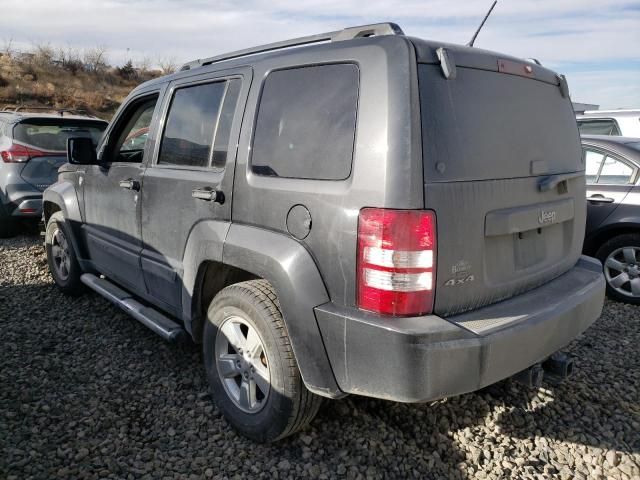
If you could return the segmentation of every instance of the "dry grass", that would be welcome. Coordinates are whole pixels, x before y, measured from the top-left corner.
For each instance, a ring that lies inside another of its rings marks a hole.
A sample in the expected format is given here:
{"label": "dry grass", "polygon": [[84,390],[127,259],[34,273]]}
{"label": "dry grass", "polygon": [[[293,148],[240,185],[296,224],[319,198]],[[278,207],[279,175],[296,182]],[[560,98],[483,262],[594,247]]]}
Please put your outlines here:
{"label": "dry grass", "polygon": [[160,75],[159,71],[137,71],[124,76],[119,69],[104,65],[99,68],[92,68],[80,63],[62,63],[46,52],[37,51],[33,54],[9,55],[0,53],[0,108],[18,106],[43,106],[55,108],[69,108],[85,110],[91,114],[108,120],[129,92],[140,83]]}

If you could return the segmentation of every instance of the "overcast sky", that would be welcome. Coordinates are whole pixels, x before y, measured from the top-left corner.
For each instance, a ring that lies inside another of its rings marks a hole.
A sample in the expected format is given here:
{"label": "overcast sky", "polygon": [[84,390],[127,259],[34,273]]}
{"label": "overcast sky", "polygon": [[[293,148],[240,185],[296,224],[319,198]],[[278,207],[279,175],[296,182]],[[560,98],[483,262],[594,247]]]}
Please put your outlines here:
{"label": "overcast sky", "polygon": [[[147,56],[155,64],[159,58],[173,58],[177,63],[269,42],[357,25],[394,20],[408,34],[424,38],[466,44],[492,0],[415,0],[396,1],[314,0],[224,1],[184,0],[0,0],[0,46],[11,38],[16,46],[27,49],[35,43],[82,48],[103,45],[107,47],[110,64],[123,64],[129,57],[135,62]],[[500,0],[476,42],[476,46],[517,56],[537,58],[545,65],[567,75],[574,101],[600,104],[602,108],[631,107],[640,108],[640,0]]]}

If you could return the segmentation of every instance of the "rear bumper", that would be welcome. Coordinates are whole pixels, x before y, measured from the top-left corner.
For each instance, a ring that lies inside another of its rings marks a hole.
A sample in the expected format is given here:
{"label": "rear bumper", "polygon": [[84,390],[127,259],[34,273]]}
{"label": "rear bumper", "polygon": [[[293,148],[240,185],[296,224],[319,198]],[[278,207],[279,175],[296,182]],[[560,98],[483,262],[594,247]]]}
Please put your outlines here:
{"label": "rear bumper", "polygon": [[353,309],[339,308],[329,303],[316,308],[315,313],[338,385],[344,392],[404,402],[423,402],[476,390],[506,378],[542,360],[563,347],[592,324],[601,314],[604,299],[605,283],[600,262],[583,256],[571,270],[541,287],[504,301],[463,314],[443,319],[435,315],[407,318],[385,318]]}
{"label": "rear bumper", "polygon": [[11,188],[6,195],[0,195],[0,202],[3,202],[3,209],[10,217],[25,218],[40,218],[42,215],[42,192],[31,188],[28,186],[20,186],[20,188]]}

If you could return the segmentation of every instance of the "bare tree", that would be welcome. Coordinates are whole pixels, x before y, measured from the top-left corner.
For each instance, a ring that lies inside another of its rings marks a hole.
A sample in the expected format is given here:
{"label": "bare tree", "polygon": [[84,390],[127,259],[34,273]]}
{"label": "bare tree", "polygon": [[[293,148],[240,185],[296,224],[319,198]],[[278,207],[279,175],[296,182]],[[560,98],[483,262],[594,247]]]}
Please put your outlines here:
{"label": "bare tree", "polygon": [[141,72],[139,73],[145,74],[151,69],[152,61],[150,57],[145,56],[141,59],[136,61],[135,64],[135,68],[136,68]]}
{"label": "bare tree", "polygon": [[50,43],[34,43],[34,61],[38,64],[44,66],[51,65],[53,62],[56,54],[55,50]]}
{"label": "bare tree", "polygon": [[162,58],[158,58],[158,64],[161,70],[163,75],[174,73],[177,69],[177,63],[174,57],[169,57],[165,58],[161,57]]}
{"label": "bare tree", "polygon": [[14,52],[13,45],[13,38],[9,38],[7,39],[3,39],[2,50],[1,49],[2,54],[6,56],[11,58],[12,57]]}
{"label": "bare tree", "polygon": [[78,49],[70,46],[65,47],[67,48],[58,48],[57,58],[61,65],[63,69],[70,71],[74,75],[79,71],[83,70],[84,66],[80,52]]}
{"label": "bare tree", "polygon": [[108,67],[107,60],[107,49],[105,45],[100,45],[93,48],[85,49],[83,56],[83,60],[86,67],[88,71],[96,73],[104,70]]}

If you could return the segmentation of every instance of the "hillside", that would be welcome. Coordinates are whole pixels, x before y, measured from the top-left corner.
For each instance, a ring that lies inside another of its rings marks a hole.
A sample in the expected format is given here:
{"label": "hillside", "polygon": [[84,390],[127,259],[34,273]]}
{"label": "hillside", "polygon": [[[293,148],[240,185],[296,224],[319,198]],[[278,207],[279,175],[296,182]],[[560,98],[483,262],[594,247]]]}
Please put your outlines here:
{"label": "hillside", "polygon": [[40,51],[33,53],[0,53],[0,108],[20,106],[43,106],[57,108],[68,108],[84,110],[88,113],[107,120],[110,118],[129,92],[137,85],[162,73],[156,70],[136,69],[129,63],[123,67],[115,68],[108,65],[99,56],[92,62],[84,58],[65,56],[63,52],[57,55],[52,51]]}

